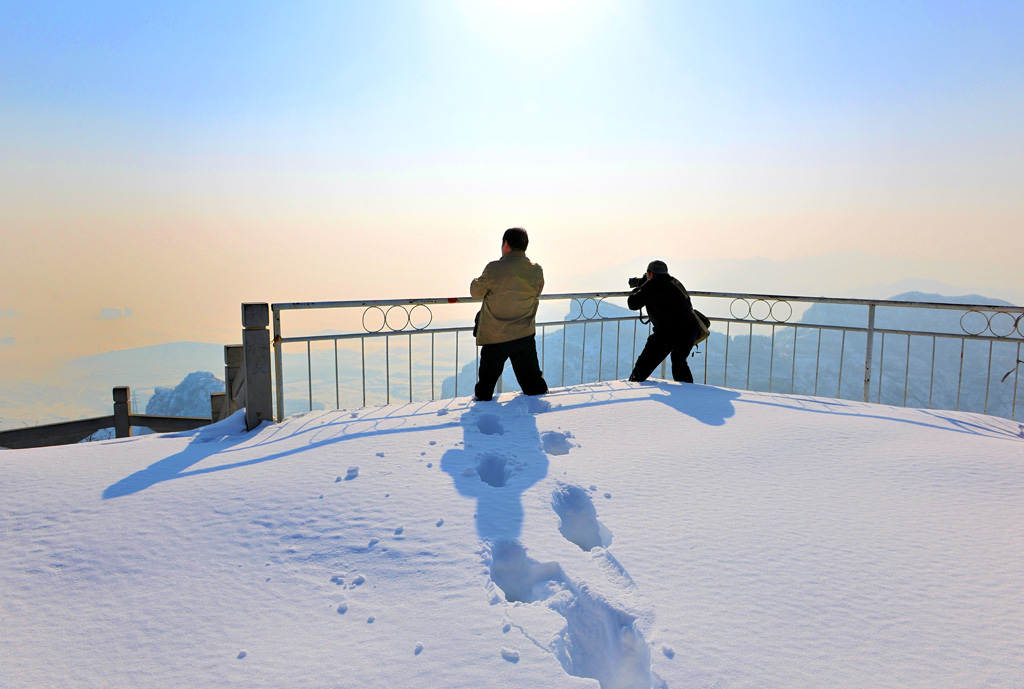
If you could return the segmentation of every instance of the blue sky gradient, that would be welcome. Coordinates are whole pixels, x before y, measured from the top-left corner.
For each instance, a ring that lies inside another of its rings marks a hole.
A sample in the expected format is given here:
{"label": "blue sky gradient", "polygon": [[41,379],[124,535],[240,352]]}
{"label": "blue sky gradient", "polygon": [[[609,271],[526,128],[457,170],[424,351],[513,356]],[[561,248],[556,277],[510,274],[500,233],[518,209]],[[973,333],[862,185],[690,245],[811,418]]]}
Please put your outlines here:
{"label": "blue sky gradient", "polygon": [[[1024,181],[1024,4],[1017,2],[628,2],[495,2],[330,2],[256,3],[13,2],[4,6],[0,30],[0,215],[5,250],[0,257],[0,306],[25,315],[4,321],[0,336],[18,338],[3,356],[58,356],[49,343],[71,323],[92,350],[180,339],[219,340],[234,332],[240,301],[395,297],[463,293],[507,225],[531,229],[531,255],[546,267],[551,287],[571,287],[562,276],[615,266],[632,258],[783,259],[842,251],[864,251],[908,260],[957,261],[1004,287],[1018,280]],[[101,324],[95,324],[99,308],[132,308],[133,318]],[[54,288],[55,273],[75,288]]]}

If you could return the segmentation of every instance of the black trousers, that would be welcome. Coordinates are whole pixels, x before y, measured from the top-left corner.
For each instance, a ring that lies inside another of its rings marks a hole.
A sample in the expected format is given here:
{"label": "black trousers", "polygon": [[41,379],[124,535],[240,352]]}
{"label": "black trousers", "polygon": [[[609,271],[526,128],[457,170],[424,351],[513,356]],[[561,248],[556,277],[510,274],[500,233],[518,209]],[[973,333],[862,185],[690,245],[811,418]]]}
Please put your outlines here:
{"label": "black trousers", "polygon": [[475,395],[478,400],[485,401],[492,399],[495,386],[503,371],[505,362],[510,359],[517,380],[525,395],[539,395],[547,392],[548,387],[539,366],[537,354],[535,336],[530,336],[503,343],[482,345],[480,355],[479,378],[475,388]]}
{"label": "black trousers", "polygon": [[638,358],[628,380],[635,381],[645,381],[655,369],[667,356],[671,356],[672,373],[674,380],[684,382],[693,383],[693,376],[687,362],[688,357],[693,346],[692,337],[669,334],[662,332],[654,332],[648,339],[646,344]]}

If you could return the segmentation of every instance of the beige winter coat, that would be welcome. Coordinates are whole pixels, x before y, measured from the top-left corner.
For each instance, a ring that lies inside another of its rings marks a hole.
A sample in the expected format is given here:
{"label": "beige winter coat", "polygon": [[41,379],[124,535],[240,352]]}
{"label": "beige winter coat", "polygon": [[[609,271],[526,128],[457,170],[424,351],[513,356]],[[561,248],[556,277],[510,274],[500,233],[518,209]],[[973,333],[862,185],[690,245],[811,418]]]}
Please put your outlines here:
{"label": "beige winter coat", "polygon": [[524,251],[512,250],[498,260],[488,263],[480,276],[471,282],[470,293],[473,298],[483,300],[477,334],[477,345],[502,343],[534,335],[536,331],[535,319],[538,308],[538,298],[545,284],[541,266],[530,261]]}

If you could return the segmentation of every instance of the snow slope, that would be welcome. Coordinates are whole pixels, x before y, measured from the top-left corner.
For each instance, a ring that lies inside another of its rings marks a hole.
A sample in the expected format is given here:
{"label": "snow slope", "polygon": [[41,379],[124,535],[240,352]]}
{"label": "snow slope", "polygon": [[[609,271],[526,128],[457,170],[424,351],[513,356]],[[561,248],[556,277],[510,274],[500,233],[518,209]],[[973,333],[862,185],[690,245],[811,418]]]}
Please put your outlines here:
{"label": "snow slope", "polygon": [[788,687],[1024,687],[1024,425],[1000,418],[677,384],[611,382],[560,389],[538,399],[506,394],[494,402],[446,401],[305,414],[246,433],[239,415],[200,430],[57,448],[0,452],[0,687]]}

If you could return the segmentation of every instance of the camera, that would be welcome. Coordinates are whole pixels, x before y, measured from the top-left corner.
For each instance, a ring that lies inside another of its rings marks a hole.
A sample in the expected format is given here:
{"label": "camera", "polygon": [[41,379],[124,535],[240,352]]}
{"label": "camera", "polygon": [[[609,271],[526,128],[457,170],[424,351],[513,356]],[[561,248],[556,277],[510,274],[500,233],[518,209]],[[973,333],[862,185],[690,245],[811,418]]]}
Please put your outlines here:
{"label": "camera", "polygon": [[635,289],[640,287],[646,283],[647,279],[646,275],[639,277],[632,277],[628,279],[628,283],[631,288]]}

